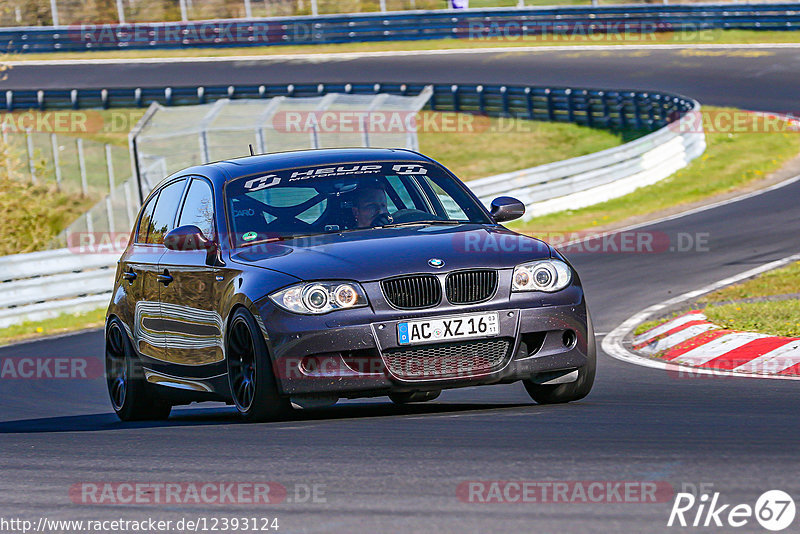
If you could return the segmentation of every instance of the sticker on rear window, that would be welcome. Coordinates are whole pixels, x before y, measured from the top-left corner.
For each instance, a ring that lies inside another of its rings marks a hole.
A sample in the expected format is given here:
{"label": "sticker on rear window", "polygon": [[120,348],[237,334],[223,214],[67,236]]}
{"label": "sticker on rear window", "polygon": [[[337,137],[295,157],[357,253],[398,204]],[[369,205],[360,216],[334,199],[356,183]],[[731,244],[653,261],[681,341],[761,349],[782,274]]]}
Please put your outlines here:
{"label": "sticker on rear window", "polygon": [[257,238],[257,233],[255,232],[248,232],[243,235],[242,239],[245,241],[251,241]]}

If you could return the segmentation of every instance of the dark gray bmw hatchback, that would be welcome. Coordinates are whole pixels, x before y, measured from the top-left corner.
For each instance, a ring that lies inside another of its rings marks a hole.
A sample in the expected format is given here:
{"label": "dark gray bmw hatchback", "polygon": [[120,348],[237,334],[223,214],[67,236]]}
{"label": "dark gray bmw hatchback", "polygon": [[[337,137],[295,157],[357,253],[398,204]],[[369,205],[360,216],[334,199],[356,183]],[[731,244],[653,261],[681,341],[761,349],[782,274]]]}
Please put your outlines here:
{"label": "dark gray bmw hatchback", "polygon": [[578,400],[589,394],[595,375],[595,340],[579,277],[569,263],[545,242],[515,233],[500,224],[523,215],[524,205],[506,196],[494,200],[489,212],[455,175],[426,156],[406,150],[370,149],[330,149],[254,156],[189,168],[167,177],[145,200],[127,248],[119,261],[113,295],[107,314],[105,354],[107,382],[113,408],[122,420],[165,419],[173,406],[199,401],[222,401],[234,405],[244,418],[253,422],[277,418],[295,406],[312,407],[333,404],[340,398],[387,396],[397,404],[434,400],[442,389],[523,381],[531,397],[540,404]]}

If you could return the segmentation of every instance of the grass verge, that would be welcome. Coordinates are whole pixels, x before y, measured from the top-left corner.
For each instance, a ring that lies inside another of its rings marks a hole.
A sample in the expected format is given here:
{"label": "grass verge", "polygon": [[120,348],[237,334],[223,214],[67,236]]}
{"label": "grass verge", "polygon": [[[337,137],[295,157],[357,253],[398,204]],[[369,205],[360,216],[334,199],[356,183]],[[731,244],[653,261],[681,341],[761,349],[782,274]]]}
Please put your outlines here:
{"label": "grass verge", "polygon": [[720,289],[703,297],[697,301],[702,304],[721,303],[740,300],[791,294],[800,292],[800,261],[785,267],[767,272],[744,282]]}
{"label": "grass verge", "polygon": [[63,314],[51,319],[34,322],[27,322],[0,329],[0,346],[44,336],[49,336],[102,327],[105,321],[106,309],[99,309],[94,311],[76,314]]}
{"label": "grass verge", "polygon": [[[124,50],[22,54],[6,54],[5,61],[83,59],[119,59],[211,57],[248,56],[263,56],[293,54],[358,53],[389,51],[453,50],[476,48],[595,45],[632,45],[665,44],[681,45],[712,44],[795,43],[798,38],[795,32],[743,30],[698,30],[698,31],[633,34],[588,34],[531,36],[521,37],[516,36],[477,38],[352,43],[220,48],[200,48],[169,50]],[[734,55],[748,55],[768,53],[751,50],[729,51]]]}
{"label": "grass verge", "polygon": [[[573,124],[553,123],[512,119],[477,117],[472,122],[474,127],[457,132],[421,131],[418,135],[421,152],[441,162],[460,178],[465,181],[536,166],[592,153],[619,145],[646,132],[599,130]],[[440,114],[424,111],[421,123],[426,124],[425,117],[436,115],[454,116],[458,114]],[[491,156],[487,158],[487,147],[492,147]]]}
{"label": "grass verge", "polygon": [[[693,307],[705,307],[704,312],[710,321],[724,328],[783,336],[800,337],[800,300],[792,297],[800,291],[800,261],[788,266],[765,273],[746,281],[717,290],[698,299],[693,303]],[[639,335],[685,312],[678,312],[670,316],[642,323],[634,331],[634,335]]]}
{"label": "grass verge", "polygon": [[710,321],[724,328],[728,329],[751,332],[757,332],[772,335],[794,337],[800,337],[800,300],[788,300],[710,305],[705,309],[705,313]]}

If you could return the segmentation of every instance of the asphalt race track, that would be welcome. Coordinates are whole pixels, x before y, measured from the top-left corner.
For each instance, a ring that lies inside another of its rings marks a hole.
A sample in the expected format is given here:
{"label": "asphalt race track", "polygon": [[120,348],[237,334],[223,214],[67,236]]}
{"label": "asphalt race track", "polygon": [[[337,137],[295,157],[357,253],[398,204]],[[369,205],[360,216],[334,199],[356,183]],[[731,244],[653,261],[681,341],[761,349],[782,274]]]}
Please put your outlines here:
{"label": "asphalt race track", "polygon": [[[231,408],[176,409],[168,423],[122,425],[110,411],[103,380],[0,380],[0,490],[3,516],[77,519],[228,516],[277,516],[284,532],[666,532],[672,499],[654,504],[479,504],[460,501],[455,492],[460,483],[473,480],[586,481],[665,481],[679,492],[684,484],[712,484],[724,503],[753,505],[762,492],[777,488],[799,497],[797,382],[753,379],[685,378],[621,362],[600,353],[595,390],[580,403],[558,406],[533,405],[520,384],[447,391],[434,403],[398,408],[385,399],[345,402],[331,408],[297,413],[292,421],[259,425],[240,425]],[[373,81],[500,82],[664,89],[688,94],[704,103],[786,112],[795,106],[800,84],[800,50],[759,50],[753,57],[740,52],[701,56],[674,51],[653,52],[500,54],[390,58],[315,62],[180,63],[133,66],[14,67],[0,87],[61,87],[180,83]],[[598,339],[639,309],[797,252],[799,182],[742,201],[639,229],[667,234],[674,245],[679,233],[707,236],[707,249],[653,253],[570,253],[585,285]],[[75,483],[90,482],[275,481],[289,488],[292,501],[294,484],[324,484],[324,502],[289,502],[267,507],[221,506],[208,510],[200,506],[74,505],[68,491]],[[94,332],[0,349],[0,356],[102,356],[102,332]],[[763,532],[753,519],[741,532]]]}

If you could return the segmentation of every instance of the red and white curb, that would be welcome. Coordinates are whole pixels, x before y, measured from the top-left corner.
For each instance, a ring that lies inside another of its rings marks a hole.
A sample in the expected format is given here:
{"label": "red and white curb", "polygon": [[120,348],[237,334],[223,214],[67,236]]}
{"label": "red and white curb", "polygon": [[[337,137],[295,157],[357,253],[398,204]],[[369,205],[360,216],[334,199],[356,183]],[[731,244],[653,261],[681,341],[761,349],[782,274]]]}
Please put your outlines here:
{"label": "red and white curb", "polygon": [[632,348],[640,354],[657,357],[662,360],[693,367],[718,370],[769,375],[800,376],[800,338],[779,337],[747,332],[740,332],[723,329],[709,321],[701,311],[694,311],[682,315],[637,336],[633,340]]}
{"label": "red and white curb", "polygon": [[[687,376],[710,375],[795,380],[800,380],[800,339],[780,338],[758,334],[725,330],[713,325],[700,313],[685,314],[664,325],[659,326],[634,338],[632,347],[626,346],[625,340],[638,325],[696,298],[726,286],[731,285],[800,260],[800,253],[766,264],[649,307],[633,315],[605,336],[602,342],[602,349],[608,355],[616,359],[642,366],[681,373]],[[665,357],[655,358],[649,355],[663,352]],[[641,354],[635,352],[637,346]]]}

